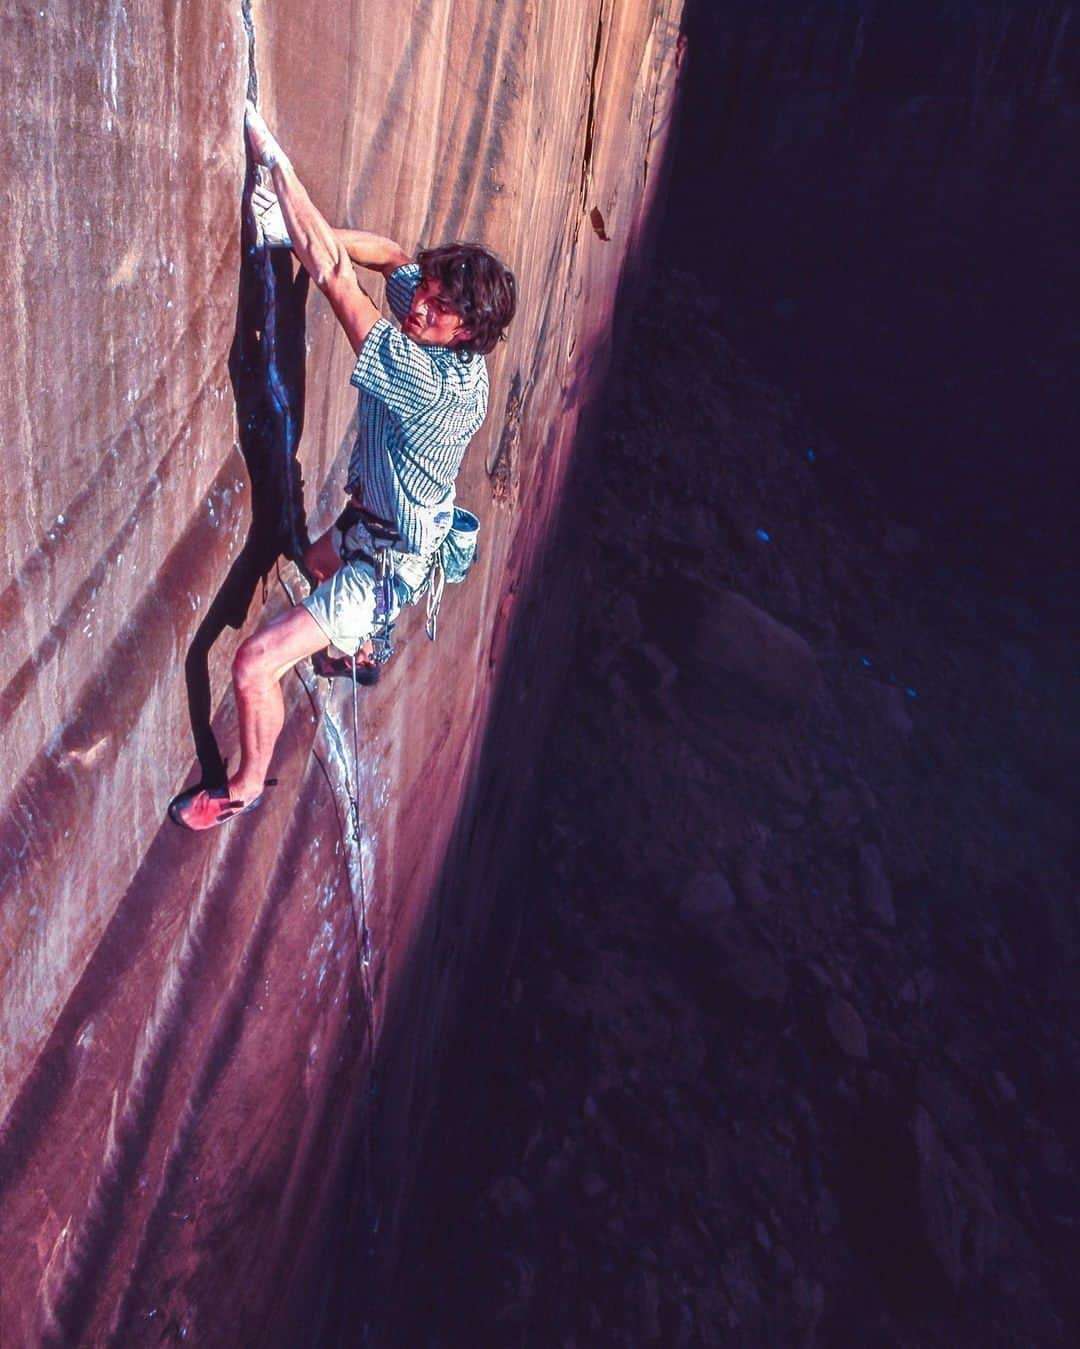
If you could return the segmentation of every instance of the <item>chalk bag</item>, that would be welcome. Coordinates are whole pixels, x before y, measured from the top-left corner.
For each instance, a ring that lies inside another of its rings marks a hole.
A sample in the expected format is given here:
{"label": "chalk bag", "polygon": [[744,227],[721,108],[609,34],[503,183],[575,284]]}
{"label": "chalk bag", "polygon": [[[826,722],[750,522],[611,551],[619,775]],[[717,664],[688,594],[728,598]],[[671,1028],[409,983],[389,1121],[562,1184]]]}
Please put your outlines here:
{"label": "chalk bag", "polygon": [[440,549],[440,556],[446,582],[452,584],[460,583],[464,580],[476,558],[479,523],[478,517],[463,508],[455,507],[451,529]]}

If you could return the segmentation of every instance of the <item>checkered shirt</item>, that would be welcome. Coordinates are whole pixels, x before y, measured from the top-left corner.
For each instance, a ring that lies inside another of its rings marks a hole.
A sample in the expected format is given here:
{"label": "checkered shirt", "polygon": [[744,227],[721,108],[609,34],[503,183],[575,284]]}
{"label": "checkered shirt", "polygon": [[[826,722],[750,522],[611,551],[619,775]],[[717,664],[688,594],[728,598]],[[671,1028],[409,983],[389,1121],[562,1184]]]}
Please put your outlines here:
{"label": "checkered shirt", "polygon": [[[488,398],[488,377],[484,358],[476,354],[466,361],[450,347],[421,346],[399,332],[386,319],[378,319],[363,343],[350,380],[360,390],[357,436],[350,460],[347,491],[360,491],[365,508],[395,524],[403,540],[397,547],[404,552],[430,554],[448,533],[454,505],[454,483],[468,444],[484,420]],[[419,265],[411,262],[397,269],[388,280],[386,292],[390,309],[400,321],[406,317],[421,275]]]}

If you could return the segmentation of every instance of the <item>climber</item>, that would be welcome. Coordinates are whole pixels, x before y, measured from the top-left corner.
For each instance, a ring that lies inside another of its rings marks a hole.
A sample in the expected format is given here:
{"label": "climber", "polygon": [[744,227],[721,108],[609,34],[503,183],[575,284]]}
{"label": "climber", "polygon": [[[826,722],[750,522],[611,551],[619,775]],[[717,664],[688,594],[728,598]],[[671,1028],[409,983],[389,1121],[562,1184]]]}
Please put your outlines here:
{"label": "climber", "polygon": [[[168,812],[175,822],[194,831],[211,828],[258,805],[285,712],[280,680],[298,661],[318,655],[325,666],[327,642],[361,663],[371,639],[421,589],[453,518],[456,478],[467,445],[485,418],[489,383],[484,358],[501,338],[516,309],[514,275],[486,247],[457,242],[418,253],[415,261],[393,240],[358,230],[331,228],[316,208],[264,119],[248,103],[245,124],[253,158],[270,172],[276,196],[263,190],[257,207],[266,244],[287,244],[328,299],[357,356],[350,381],[360,390],[358,428],[347,474],[348,505],[333,527],[312,544],[303,561],[318,585],[299,605],[265,623],[240,645],[232,667],[241,741],[239,765],[223,787],[192,788],[173,799]],[[382,315],[358,282],[354,264],[383,273],[389,307],[401,324],[399,332]],[[393,585],[387,593],[378,583],[375,558],[392,567]],[[391,613],[379,598],[389,592]]]}

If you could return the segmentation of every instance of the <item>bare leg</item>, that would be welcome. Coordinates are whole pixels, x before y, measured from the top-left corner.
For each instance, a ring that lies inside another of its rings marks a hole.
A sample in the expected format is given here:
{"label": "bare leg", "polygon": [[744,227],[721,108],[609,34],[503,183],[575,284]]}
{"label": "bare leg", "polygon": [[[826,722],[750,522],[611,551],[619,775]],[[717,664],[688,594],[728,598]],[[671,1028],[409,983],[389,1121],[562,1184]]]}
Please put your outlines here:
{"label": "bare leg", "polygon": [[190,830],[202,831],[219,825],[256,801],[264,789],[270,759],[284,720],[284,703],[279,681],[289,668],[325,645],[326,638],[306,609],[298,606],[268,623],[243,642],[237,652],[233,668],[240,729],[241,755],[239,767],[225,788],[201,788],[181,793],[170,802],[169,813],[174,822]]}
{"label": "bare leg", "polygon": [[284,721],[284,702],[279,681],[293,665],[326,645],[326,636],[305,608],[297,606],[258,630],[241,644],[234,661],[233,671],[239,718],[240,742],[240,760],[237,771],[228,781],[229,798],[247,804],[263,790],[272,753]]}

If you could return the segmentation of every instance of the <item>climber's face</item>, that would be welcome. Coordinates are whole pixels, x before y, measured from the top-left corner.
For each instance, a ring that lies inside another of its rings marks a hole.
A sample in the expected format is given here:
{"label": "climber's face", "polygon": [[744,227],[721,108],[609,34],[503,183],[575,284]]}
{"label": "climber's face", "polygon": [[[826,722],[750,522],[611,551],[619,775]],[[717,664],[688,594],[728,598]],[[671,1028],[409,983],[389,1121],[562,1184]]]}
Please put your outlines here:
{"label": "climber's face", "polygon": [[402,326],[403,332],[414,341],[422,345],[454,346],[467,339],[471,335],[462,318],[442,297],[441,283],[437,280],[424,278],[416,288],[411,306]]}

